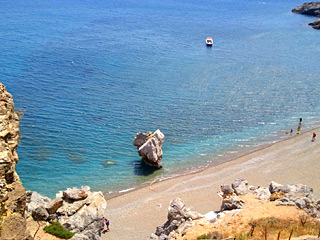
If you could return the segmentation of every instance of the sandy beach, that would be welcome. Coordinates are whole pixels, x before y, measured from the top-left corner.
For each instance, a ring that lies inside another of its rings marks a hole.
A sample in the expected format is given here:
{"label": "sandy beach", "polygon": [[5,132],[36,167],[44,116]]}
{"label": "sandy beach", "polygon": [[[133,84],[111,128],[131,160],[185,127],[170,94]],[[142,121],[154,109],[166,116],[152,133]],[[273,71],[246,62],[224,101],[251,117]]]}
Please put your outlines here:
{"label": "sandy beach", "polygon": [[264,148],[252,152],[225,163],[207,169],[201,172],[171,179],[142,188],[108,200],[108,205],[107,216],[110,220],[110,231],[102,235],[102,239],[114,240],[119,239],[149,239],[151,233],[155,232],[156,227],[164,223],[167,219],[167,209],[171,200],[176,197],[180,197],[190,209],[204,214],[213,210],[219,210],[221,204],[221,200],[217,194],[222,183],[231,184],[236,178],[241,177],[247,179],[250,185],[261,186],[268,186],[272,180],[282,184],[294,184],[301,183],[313,187],[316,198],[320,198],[320,138],[311,143],[312,132],[320,133],[320,127],[298,135],[294,134],[287,139],[281,141]]}

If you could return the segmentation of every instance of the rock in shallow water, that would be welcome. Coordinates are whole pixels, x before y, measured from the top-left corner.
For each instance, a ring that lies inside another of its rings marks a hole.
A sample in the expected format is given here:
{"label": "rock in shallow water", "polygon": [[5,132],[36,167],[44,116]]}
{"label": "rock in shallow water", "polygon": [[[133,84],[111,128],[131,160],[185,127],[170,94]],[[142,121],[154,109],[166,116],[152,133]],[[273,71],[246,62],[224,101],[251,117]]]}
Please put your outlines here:
{"label": "rock in shallow water", "polygon": [[139,155],[140,155],[147,165],[158,168],[162,167],[161,159],[163,154],[162,150],[162,146],[165,138],[164,134],[158,129],[152,134],[149,133],[151,132],[145,133],[140,133],[142,132],[137,133],[133,143],[134,146],[137,146]]}

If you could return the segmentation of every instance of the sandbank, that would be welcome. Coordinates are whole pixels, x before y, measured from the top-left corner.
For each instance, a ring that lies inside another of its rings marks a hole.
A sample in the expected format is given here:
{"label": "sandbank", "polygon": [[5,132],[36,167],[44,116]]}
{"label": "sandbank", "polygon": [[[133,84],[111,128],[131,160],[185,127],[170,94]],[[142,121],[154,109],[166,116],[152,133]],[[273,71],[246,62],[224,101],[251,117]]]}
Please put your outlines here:
{"label": "sandbank", "polygon": [[110,240],[125,239],[149,239],[151,233],[155,232],[157,226],[162,225],[167,219],[167,211],[170,201],[176,197],[180,197],[191,210],[204,214],[212,210],[216,211],[220,209],[221,200],[217,194],[222,183],[231,184],[237,177],[242,177],[248,180],[250,185],[261,186],[268,186],[272,180],[282,184],[294,184],[301,183],[313,187],[316,198],[320,198],[320,138],[311,143],[312,132],[316,132],[320,137],[320,127],[298,135],[295,134],[284,140],[275,143],[262,149],[251,152],[230,161],[206,169],[198,173],[182,176],[153,184],[108,200],[107,214],[110,221],[110,231],[102,235],[102,240],[106,239]]}

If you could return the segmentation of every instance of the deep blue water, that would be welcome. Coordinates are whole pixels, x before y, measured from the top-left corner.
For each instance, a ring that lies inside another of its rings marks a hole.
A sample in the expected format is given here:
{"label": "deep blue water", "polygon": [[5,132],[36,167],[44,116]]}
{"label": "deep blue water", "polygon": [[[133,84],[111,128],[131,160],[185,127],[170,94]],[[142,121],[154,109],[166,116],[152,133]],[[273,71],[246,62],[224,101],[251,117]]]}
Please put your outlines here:
{"label": "deep blue water", "polygon": [[[218,163],[237,154],[271,142],[284,136],[284,132],[297,127],[299,117],[303,117],[303,131],[319,124],[320,96],[320,69],[318,65],[320,58],[320,33],[306,24],[315,21],[314,18],[291,13],[291,9],[304,3],[296,0],[244,1],[229,0],[177,1],[130,0],[126,1],[37,1],[0,1],[0,78],[14,98],[16,108],[24,113],[21,123],[22,139],[18,149],[20,159],[17,170],[26,188],[51,196],[58,191],[73,186],[90,185],[94,190],[116,191],[206,166],[209,162]],[[137,131],[154,131],[159,128],[165,135],[163,169],[156,172],[143,166],[132,142]],[[204,41],[207,36],[214,37],[214,47],[207,48]],[[105,167],[101,163],[107,160],[117,161],[117,165]]]}

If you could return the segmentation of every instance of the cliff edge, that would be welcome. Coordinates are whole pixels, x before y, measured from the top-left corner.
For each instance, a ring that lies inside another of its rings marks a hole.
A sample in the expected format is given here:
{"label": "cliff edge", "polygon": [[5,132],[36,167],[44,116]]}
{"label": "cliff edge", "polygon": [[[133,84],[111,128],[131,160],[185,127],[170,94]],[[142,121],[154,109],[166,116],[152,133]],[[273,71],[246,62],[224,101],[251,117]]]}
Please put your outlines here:
{"label": "cliff edge", "polygon": [[15,167],[19,159],[16,150],[20,136],[19,133],[19,117],[17,113],[14,109],[14,102],[11,94],[6,91],[6,87],[0,82],[0,200],[1,204],[0,209],[1,214],[0,221],[0,239],[7,240],[20,240],[33,239],[26,229],[25,211],[26,207],[26,192],[18,175],[15,170]]}
{"label": "cliff edge", "polygon": [[[292,12],[296,13],[301,14],[318,17],[320,17],[320,2],[311,2],[307,3],[304,3],[304,4],[293,9]],[[315,29],[320,29],[320,19],[318,19],[318,20],[312,23],[309,23],[310,27],[311,26]]]}

